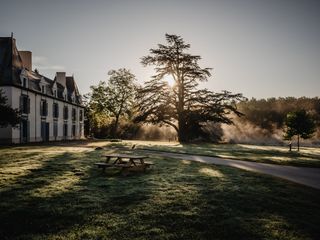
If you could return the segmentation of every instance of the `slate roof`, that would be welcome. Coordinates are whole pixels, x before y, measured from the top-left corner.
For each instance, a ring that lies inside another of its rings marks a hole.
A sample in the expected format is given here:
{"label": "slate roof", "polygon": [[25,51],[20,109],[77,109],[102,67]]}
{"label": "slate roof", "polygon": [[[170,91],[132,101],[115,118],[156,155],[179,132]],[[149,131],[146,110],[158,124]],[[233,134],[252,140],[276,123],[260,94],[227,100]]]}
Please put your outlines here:
{"label": "slate roof", "polygon": [[67,89],[67,101],[71,101],[71,97],[74,93],[75,99],[75,103],[81,105],[82,103],[80,94],[73,76],[66,76],[66,86],[60,83],[56,82],[56,79],[52,80],[38,73],[28,69],[23,69],[22,59],[16,46],[16,40],[11,37],[0,37],[0,86],[14,86],[21,87],[20,73],[24,70],[26,75],[28,79],[28,89],[36,91],[41,92],[40,83],[43,78],[46,84],[45,94],[53,97],[54,93],[52,88],[55,82],[57,86],[57,98],[64,100],[63,95],[65,88]]}

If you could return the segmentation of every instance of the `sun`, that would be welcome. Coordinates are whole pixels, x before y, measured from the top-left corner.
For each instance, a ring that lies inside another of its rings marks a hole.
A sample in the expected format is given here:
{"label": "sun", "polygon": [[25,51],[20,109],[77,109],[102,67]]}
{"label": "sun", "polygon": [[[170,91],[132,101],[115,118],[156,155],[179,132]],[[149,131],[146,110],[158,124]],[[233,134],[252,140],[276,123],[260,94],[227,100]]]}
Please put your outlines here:
{"label": "sun", "polygon": [[164,81],[168,83],[169,86],[172,87],[175,85],[175,81],[171,74],[168,74],[164,76]]}

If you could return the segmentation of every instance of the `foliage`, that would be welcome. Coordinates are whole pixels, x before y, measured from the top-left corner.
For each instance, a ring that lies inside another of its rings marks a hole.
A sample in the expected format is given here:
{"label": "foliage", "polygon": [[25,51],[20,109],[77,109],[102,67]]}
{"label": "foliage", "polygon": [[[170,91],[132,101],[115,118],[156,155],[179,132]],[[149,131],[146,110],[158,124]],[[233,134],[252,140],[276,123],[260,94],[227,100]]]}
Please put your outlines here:
{"label": "foliage", "polygon": [[7,100],[6,95],[5,97],[1,88],[0,91],[0,117],[1,115],[0,122],[0,127],[6,127],[9,125],[10,125],[14,127],[20,123],[20,115],[18,110],[17,109],[13,109],[7,104]]}
{"label": "foliage", "polygon": [[[158,124],[165,124],[174,128],[177,132],[179,141],[186,142],[200,135],[203,124],[209,121],[231,124],[232,121],[227,114],[234,113],[239,116],[241,115],[236,106],[236,101],[243,100],[242,94],[235,94],[225,91],[219,93],[215,93],[205,89],[198,89],[199,82],[207,81],[207,79],[210,75],[210,68],[201,68],[198,63],[201,57],[196,55],[192,55],[186,52],[191,47],[179,36],[166,34],[167,45],[158,44],[158,49],[150,49],[150,55],[143,57],[142,62],[143,66],[154,65],[156,73],[151,80],[146,82],[144,86],[139,91],[139,108],[140,112],[136,120],[147,123]],[[173,87],[169,86],[165,79],[167,75],[172,76],[175,83]]]}
{"label": "foliage", "polygon": [[306,139],[311,138],[315,131],[315,124],[313,120],[309,114],[304,110],[298,110],[293,112],[288,113],[285,120],[285,124],[286,126],[284,138],[286,139],[290,139],[290,141],[293,136],[297,136],[298,140],[298,152],[299,150],[299,146],[300,146],[299,142],[300,138]]}
{"label": "foliage", "polygon": [[[91,86],[91,93],[86,96],[87,102],[87,116],[90,121],[90,126],[91,132],[95,133],[96,136],[101,137],[110,137],[114,138],[123,135],[123,129],[130,129],[134,131],[135,126],[132,125],[132,122],[125,120],[132,119],[133,105],[136,89],[135,77],[129,70],[122,68],[123,69],[109,71],[108,75],[110,76],[108,83],[101,82],[96,86]],[[119,125],[123,125],[122,131],[119,133]]]}
{"label": "foliage", "polygon": [[105,104],[107,110],[111,113],[111,117],[114,118],[114,126],[112,134],[112,137],[117,137],[117,132],[119,120],[121,116],[126,116],[130,117],[136,90],[135,77],[129,70],[123,68],[118,70],[112,70],[108,73],[110,77],[107,88],[106,87],[107,101],[103,104]]}
{"label": "foliage", "polygon": [[236,121],[247,121],[250,123],[263,129],[265,129],[272,133],[275,129],[279,128],[283,128],[284,122],[287,114],[298,109],[306,109],[312,116],[318,125],[320,125],[320,99],[316,97],[317,98],[313,98],[301,97],[302,98],[287,97],[285,98],[281,97],[279,98],[258,99],[253,98],[248,101],[238,103],[238,109],[246,116]]}

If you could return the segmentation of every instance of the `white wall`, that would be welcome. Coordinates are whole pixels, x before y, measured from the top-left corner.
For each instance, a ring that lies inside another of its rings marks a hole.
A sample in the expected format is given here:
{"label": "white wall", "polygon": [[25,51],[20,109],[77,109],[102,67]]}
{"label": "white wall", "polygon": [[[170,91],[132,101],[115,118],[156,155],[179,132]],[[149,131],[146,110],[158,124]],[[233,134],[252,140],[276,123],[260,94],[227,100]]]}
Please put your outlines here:
{"label": "white wall", "polygon": [[[49,140],[51,141],[64,139],[63,132],[64,119],[63,118],[63,109],[65,105],[68,106],[69,113],[69,117],[67,121],[68,125],[68,140],[75,139],[79,139],[84,137],[83,130],[80,134],[79,110],[80,112],[81,107],[75,106],[71,104],[63,102],[59,100],[36,93],[14,87],[1,87],[5,93],[8,98],[8,103],[14,108],[20,108],[20,98],[21,94],[29,95],[30,101],[30,112],[27,116],[30,123],[29,136],[29,142],[36,142],[43,141],[41,134],[41,123],[42,119],[49,123]],[[12,143],[20,143],[20,128],[15,128],[10,127],[6,128],[0,128],[0,141],[4,141],[9,142],[10,138]],[[53,102],[57,102],[59,106],[59,116],[57,120],[58,124],[58,135],[56,140],[54,136]],[[48,116],[43,119],[40,114],[40,109],[41,99],[45,99],[48,104]],[[72,138],[72,108],[75,108],[77,112],[76,125],[76,136]]]}

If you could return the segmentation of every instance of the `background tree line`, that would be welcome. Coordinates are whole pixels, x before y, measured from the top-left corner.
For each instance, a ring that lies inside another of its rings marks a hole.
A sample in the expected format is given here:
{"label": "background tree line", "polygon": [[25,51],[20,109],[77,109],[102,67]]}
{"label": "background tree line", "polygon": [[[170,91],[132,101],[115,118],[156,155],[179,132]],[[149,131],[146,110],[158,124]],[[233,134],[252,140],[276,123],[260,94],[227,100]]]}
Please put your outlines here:
{"label": "background tree line", "polygon": [[[299,137],[306,138],[306,139],[311,138],[312,139],[308,142],[320,144],[320,99],[317,97],[313,98],[301,97],[300,98],[288,97],[285,98],[281,97],[280,98],[256,99],[252,98],[251,100],[238,103],[239,110],[244,114],[244,118],[235,118],[234,120],[237,126],[251,128],[255,129],[256,135],[253,131],[249,131],[252,135],[252,140],[254,138],[256,142],[258,137],[263,138],[269,138],[271,143],[274,140],[279,143],[283,142],[285,140],[290,140],[297,135],[298,144],[299,146]],[[235,131],[234,135],[229,138],[237,139],[237,135],[241,135],[241,131]]]}
{"label": "background tree line", "polygon": [[302,98],[287,97],[285,98],[282,97],[278,98],[258,99],[252,98],[251,100],[245,101],[238,103],[239,111],[243,113],[246,117],[237,119],[237,121],[247,121],[263,129],[269,130],[272,134],[276,129],[283,128],[286,116],[290,112],[292,112],[300,109],[304,109],[311,115],[315,122],[318,127],[320,124],[320,99],[317,97],[313,98],[301,97]]}
{"label": "background tree line", "polygon": [[[242,101],[237,103],[239,112],[243,113],[242,117],[232,116],[234,124],[244,131],[248,130],[246,124],[261,129],[266,138],[271,138],[278,134],[278,139],[282,141],[286,117],[288,113],[303,109],[311,116],[315,123],[316,127],[316,132],[313,138],[316,141],[320,139],[320,100],[318,97],[312,98],[303,97],[299,98],[292,97],[280,98],[257,99],[253,98],[247,101]],[[132,104],[130,110],[125,113],[123,118],[120,119],[118,136],[116,137],[130,139],[140,139],[157,140],[155,139],[173,140],[177,134],[165,128],[157,126],[146,125],[141,123],[134,122],[133,115],[138,115],[137,111]],[[90,107],[97,110],[92,110],[90,118],[92,127],[91,132],[94,137],[112,138],[112,125],[114,122],[110,114],[104,111],[96,111],[100,108],[95,108],[93,103]],[[207,122],[201,126],[201,129],[192,133],[200,140],[216,142],[223,140],[225,132],[221,123]],[[257,139],[263,137],[257,132],[251,130],[252,139],[258,141]],[[241,133],[233,131],[234,142],[238,142],[241,136],[236,137],[236,135]],[[92,91],[97,91],[98,87],[92,87]],[[106,83],[101,83],[99,85],[103,85]]]}

